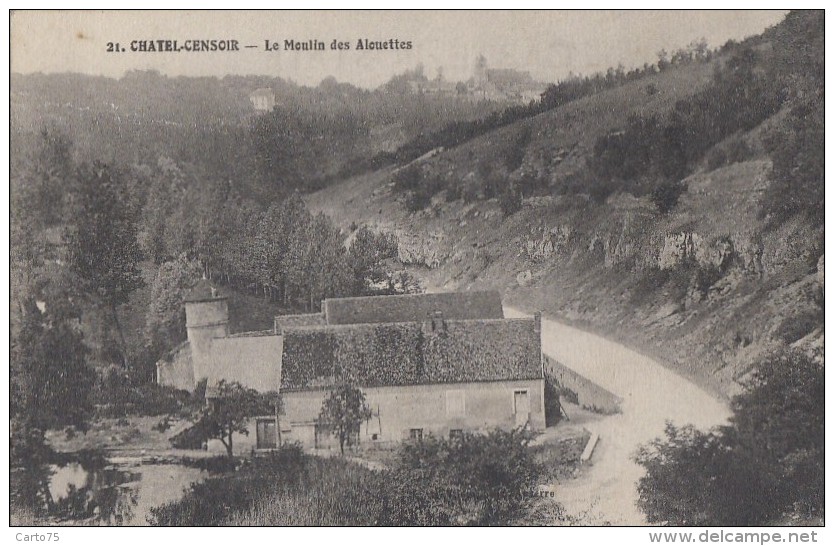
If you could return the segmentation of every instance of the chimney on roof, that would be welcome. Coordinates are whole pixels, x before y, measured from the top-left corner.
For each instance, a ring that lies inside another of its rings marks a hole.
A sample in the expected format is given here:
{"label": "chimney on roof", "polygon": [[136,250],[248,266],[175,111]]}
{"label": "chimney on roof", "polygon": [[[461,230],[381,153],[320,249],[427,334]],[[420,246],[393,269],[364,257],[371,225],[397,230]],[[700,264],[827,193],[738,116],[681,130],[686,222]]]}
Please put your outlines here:
{"label": "chimney on roof", "polygon": [[541,312],[538,312],[534,313],[534,331],[538,334],[540,335],[542,330],[541,325],[542,315],[541,317]]}
{"label": "chimney on roof", "polygon": [[217,297],[217,290],[213,285],[211,288],[211,298],[213,299]]}
{"label": "chimney on roof", "polygon": [[435,310],[432,314],[431,325],[432,323],[432,331],[436,331],[438,327],[444,324],[443,319],[443,313],[439,310]]}

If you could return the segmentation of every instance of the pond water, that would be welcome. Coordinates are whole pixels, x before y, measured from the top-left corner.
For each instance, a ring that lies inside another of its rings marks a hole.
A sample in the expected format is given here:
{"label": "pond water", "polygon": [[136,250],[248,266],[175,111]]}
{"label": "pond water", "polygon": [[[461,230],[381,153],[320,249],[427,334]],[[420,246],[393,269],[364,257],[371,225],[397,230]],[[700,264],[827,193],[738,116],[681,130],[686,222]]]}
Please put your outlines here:
{"label": "pond water", "polygon": [[123,461],[118,464],[106,463],[102,466],[81,462],[71,462],[60,466],[50,465],[49,492],[51,499],[50,516],[62,523],[72,523],[100,525],[146,525],[151,508],[179,499],[189,485],[207,476],[205,471],[176,464],[143,464],[139,462]]}

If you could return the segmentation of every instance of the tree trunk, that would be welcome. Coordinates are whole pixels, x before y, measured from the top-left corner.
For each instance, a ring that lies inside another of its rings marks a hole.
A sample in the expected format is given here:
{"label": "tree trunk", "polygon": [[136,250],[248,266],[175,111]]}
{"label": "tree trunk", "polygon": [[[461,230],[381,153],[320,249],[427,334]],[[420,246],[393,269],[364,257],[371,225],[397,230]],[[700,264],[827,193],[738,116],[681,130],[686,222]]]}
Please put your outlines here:
{"label": "tree trunk", "polygon": [[227,453],[229,458],[233,460],[233,444],[232,433],[233,432],[229,431],[229,441],[227,446]]}
{"label": "tree trunk", "polygon": [[114,320],[114,323],[118,332],[121,344],[121,350],[123,361],[124,367],[128,369],[129,365],[127,351],[127,346],[126,341],[121,324],[119,320],[117,311],[117,307],[115,303],[111,303],[111,308]]}

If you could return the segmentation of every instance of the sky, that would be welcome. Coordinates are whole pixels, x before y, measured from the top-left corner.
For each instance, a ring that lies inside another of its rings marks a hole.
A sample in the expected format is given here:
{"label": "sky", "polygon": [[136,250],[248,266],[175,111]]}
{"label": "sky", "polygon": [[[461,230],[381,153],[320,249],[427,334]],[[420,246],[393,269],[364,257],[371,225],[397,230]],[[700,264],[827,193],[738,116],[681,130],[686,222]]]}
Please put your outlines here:
{"label": "sky", "polygon": [[[672,51],[704,37],[712,48],[759,32],[781,20],[786,12],[743,10],[665,11],[625,11],[397,11],[266,11],[254,12],[64,11],[14,12],[11,24],[11,72],[72,72],[119,77],[129,70],[153,69],[170,76],[222,76],[228,74],[257,74],[282,77],[304,85],[315,85],[328,76],[366,88],[373,88],[422,62],[428,77],[434,77],[439,66],[447,80],[460,81],[470,78],[477,55],[484,54],[490,67],[528,70],[538,81],[553,82],[572,74],[590,74],[621,63],[627,68],[657,61],[658,50]],[[129,51],[132,40],[177,40],[181,46],[188,39],[238,40],[241,52],[142,53]],[[356,41],[360,39],[411,41],[410,50],[356,51]],[[285,51],[282,44],[288,39],[299,41],[320,40],[326,44],[326,51]],[[350,42],[350,51],[329,50],[332,40]],[[121,53],[106,52],[108,42],[118,43],[128,51]],[[265,41],[281,45],[279,51],[265,51]]]}

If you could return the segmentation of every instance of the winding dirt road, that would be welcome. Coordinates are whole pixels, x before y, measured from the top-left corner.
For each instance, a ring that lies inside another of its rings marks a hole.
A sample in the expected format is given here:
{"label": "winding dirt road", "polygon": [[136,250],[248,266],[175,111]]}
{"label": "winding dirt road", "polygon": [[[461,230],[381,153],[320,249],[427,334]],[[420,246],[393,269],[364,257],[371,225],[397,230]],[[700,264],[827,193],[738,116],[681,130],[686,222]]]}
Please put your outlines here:
{"label": "winding dirt road", "polygon": [[[600,440],[589,465],[579,478],[560,487],[556,498],[565,508],[568,514],[579,517],[584,524],[646,525],[645,517],[636,506],[637,495],[636,485],[644,470],[632,460],[638,446],[662,434],[667,420],[679,425],[690,424],[705,429],[725,422],[731,413],[725,403],[713,397],[696,385],[653,360],[619,344],[549,319],[542,318],[542,349],[544,353],[622,398],[622,413],[588,424],[586,428],[599,434]],[[530,316],[516,309],[505,307],[505,317]]]}

